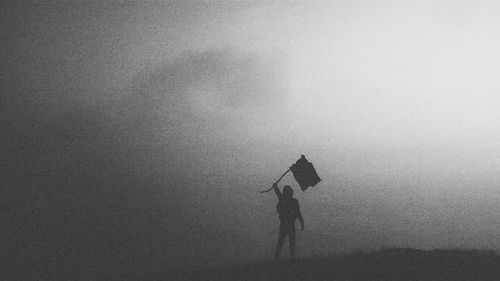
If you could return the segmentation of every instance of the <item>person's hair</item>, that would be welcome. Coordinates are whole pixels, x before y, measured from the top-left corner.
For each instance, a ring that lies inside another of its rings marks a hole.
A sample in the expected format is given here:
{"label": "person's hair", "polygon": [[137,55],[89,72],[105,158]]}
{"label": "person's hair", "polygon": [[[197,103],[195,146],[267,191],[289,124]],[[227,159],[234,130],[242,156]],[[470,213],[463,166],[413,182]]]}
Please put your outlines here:
{"label": "person's hair", "polygon": [[289,185],[285,185],[283,189],[283,195],[288,198],[292,198],[293,196],[293,190]]}

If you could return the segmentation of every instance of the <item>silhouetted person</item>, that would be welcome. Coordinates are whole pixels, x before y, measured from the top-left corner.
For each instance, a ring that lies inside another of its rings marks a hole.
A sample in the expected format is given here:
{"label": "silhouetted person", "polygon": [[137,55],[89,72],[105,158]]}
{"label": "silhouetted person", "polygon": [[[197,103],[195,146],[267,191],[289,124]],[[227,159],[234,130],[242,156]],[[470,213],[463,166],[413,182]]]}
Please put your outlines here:
{"label": "silhouetted person", "polygon": [[293,190],[290,186],[286,185],[283,189],[283,193],[282,194],[278,188],[277,183],[273,183],[273,188],[279,200],[277,204],[277,211],[279,215],[280,223],[279,236],[277,246],[275,252],[275,259],[278,260],[281,252],[285,237],[288,235],[290,252],[290,258],[295,260],[295,222],[298,217],[301,224],[301,230],[305,229],[304,228],[304,221],[300,211],[299,205],[297,199],[293,198]]}

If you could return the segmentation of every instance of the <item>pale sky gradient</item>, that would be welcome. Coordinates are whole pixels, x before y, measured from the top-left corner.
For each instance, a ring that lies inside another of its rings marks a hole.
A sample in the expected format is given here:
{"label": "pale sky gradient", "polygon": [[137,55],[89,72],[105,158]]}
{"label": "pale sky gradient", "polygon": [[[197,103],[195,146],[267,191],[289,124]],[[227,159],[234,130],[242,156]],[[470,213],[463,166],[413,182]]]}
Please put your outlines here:
{"label": "pale sky gradient", "polygon": [[[9,238],[3,241],[11,254],[18,253],[13,269],[32,265],[25,275],[7,271],[12,277],[35,278],[37,269],[54,266],[62,277],[76,271],[88,279],[116,272],[135,274],[196,266],[201,267],[269,259],[277,238],[276,200],[271,193],[263,195],[257,192],[266,188],[303,153],[314,164],[323,182],[302,194],[290,176],[283,180],[294,187],[306,222],[306,230],[298,234],[298,253],[303,256],[396,246],[426,249],[456,247],[500,249],[500,125],[500,76],[500,4],[493,2],[374,1],[330,2],[171,2],[83,1],[22,4],[0,3],[2,101],[0,105],[2,161],[0,204]],[[100,268],[88,277],[84,266]],[[46,263],[30,263],[30,259],[42,260]]]}

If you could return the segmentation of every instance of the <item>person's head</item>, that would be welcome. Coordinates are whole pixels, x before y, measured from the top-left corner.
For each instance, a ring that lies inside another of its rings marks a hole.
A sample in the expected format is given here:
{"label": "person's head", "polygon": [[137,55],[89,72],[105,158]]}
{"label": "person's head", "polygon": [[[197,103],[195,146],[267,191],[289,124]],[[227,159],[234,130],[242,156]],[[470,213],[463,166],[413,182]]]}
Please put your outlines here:
{"label": "person's head", "polygon": [[284,197],[288,198],[292,198],[293,196],[293,190],[289,185],[285,185],[283,189],[283,193]]}

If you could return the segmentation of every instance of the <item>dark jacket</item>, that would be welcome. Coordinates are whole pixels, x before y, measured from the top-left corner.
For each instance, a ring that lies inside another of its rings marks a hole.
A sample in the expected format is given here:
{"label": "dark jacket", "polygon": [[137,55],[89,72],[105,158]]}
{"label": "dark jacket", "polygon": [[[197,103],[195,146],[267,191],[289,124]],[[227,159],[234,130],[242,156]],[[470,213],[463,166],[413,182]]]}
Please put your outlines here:
{"label": "dark jacket", "polygon": [[297,199],[293,198],[283,198],[283,197],[278,201],[277,206],[277,211],[279,215],[280,220],[288,222],[294,222],[297,218],[301,217],[299,204],[298,203]]}
{"label": "dark jacket", "polygon": [[279,216],[281,222],[292,223],[297,219],[303,224],[303,219],[297,199],[291,197],[287,197],[283,195],[276,185],[274,186],[274,190],[278,198],[277,209]]}

